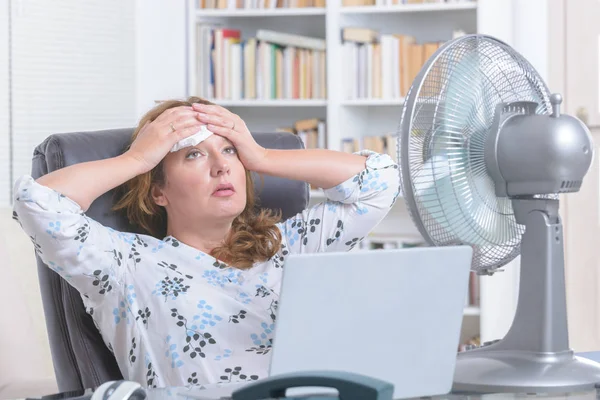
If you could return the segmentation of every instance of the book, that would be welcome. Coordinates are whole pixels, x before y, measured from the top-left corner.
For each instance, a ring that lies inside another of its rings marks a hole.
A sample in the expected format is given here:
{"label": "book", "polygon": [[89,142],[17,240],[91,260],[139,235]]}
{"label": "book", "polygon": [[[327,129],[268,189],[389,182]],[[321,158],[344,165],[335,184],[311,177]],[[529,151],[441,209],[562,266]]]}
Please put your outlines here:
{"label": "book", "polygon": [[326,7],[326,0],[197,0],[197,7],[200,9],[227,9],[231,10],[240,9],[264,9],[287,8],[321,7],[320,8]]}
{"label": "book", "polygon": [[[400,99],[406,96],[414,80],[425,63],[430,59],[444,42],[430,42],[418,43],[415,37],[404,34],[380,34],[375,41],[370,40],[375,37],[375,33],[370,33],[360,37],[342,32],[342,36],[354,40],[344,40],[341,53],[346,67],[342,70],[344,84],[342,96],[346,99]],[[441,89],[441,83],[432,82],[431,87],[435,86],[433,96]]]}
{"label": "book", "polygon": [[195,71],[196,81],[196,93],[204,98],[217,100],[222,99],[244,100],[255,99],[326,99],[326,51],[287,46],[260,40],[254,36],[243,41],[239,30],[226,28],[212,24],[198,23],[196,27],[197,46]]}
{"label": "book", "polygon": [[360,43],[375,43],[379,36],[379,32],[372,29],[365,28],[351,27],[347,27],[342,29],[342,41],[348,41]]}
{"label": "book", "polygon": [[294,34],[286,33],[263,29],[259,29],[256,34],[256,39],[263,41],[278,44],[284,46],[292,46],[300,48],[318,50],[325,50],[326,46],[326,43],[324,39]]}
{"label": "book", "polygon": [[375,0],[342,0],[342,5],[345,6],[362,6],[375,5]]}

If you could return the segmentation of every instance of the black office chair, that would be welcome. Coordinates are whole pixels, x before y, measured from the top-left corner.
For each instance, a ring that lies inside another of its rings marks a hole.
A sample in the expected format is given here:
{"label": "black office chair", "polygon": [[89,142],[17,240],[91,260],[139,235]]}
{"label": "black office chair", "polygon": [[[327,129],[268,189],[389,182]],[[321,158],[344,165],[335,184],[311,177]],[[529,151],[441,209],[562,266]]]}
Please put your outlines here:
{"label": "black office chair", "polygon": [[[79,293],[37,258],[40,285],[52,357],[59,390],[63,392],[97,387],[104,382],[123,378],[113,355],[105,345],[91,317],[86,312]],[[121,153],[130,141],[133,129],[118,129],[102,131],[56,134],[50,136],[34,150],[32,177],[36,178],[55,170],[78,163],[112,157]],[[303,210],[307,206],[309,195],[308,185],[303,182],[265,176],[263,185],[259,180],[255,186],[260,205],[265,208],[280,209],[284,219]],[[121,231],[135,231],[124,216],[111,210],[114,200],[114,190],[98,198],[91,206],[86,214],[100,223]],[[258,133],[253,135],[258,143],[267,148],[290,149],[302,148],[303,144],[297,136],[287,133]]]}

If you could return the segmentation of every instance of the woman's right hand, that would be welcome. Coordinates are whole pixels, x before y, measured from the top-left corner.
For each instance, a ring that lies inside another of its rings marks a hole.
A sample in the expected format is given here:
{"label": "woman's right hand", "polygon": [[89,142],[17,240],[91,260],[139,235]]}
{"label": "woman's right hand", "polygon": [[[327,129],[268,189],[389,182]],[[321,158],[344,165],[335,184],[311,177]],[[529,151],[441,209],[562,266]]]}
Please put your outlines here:
{"label": "woman's right hand", "polygon": [[198,112],[191,107],[185,106],[181,106],[166,110],[157,118],[153,122],[148,122],[143,126],[135,139],[125,154],[131,157],[140,163],[140,173],[148,172],[154,168],[169,152],[177,142],[198,132],[200,128],[203,124],[197,119]]}

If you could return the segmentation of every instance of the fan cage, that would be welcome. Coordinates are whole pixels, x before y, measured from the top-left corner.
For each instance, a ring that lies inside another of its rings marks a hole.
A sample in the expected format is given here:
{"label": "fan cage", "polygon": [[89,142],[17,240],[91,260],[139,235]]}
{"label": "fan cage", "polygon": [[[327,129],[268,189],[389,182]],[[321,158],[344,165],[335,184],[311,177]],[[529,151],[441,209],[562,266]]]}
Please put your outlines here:
{"label": "fan cage", "polygon": [[468,35],[446,43],[427,62],[413,82],[403,108],[397,139],[401,178],[401,190],[411,217],[427,242],[435,246],[468,244],[473,248],[472,269],[480,273],[491,273],[520,255],[520,241],[525,228],[516,223],[510,198],[496,197],[493,182],[487,173],[484,156],[485,141],[493,123],[497,104],[521,101],[532,101],[538,104],[536,114],[547,114],[551,113],[550,94],[543,80],[527,60],[505,43],[486,35]]}

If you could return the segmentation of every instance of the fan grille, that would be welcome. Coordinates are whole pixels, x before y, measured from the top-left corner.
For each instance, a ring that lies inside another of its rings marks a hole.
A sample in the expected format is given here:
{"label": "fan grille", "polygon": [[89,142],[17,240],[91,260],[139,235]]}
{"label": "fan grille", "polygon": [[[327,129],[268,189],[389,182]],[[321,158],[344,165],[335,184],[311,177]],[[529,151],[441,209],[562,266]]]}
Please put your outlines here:
{"label": "fan grille", "polygon": [[429,244],[438,246],[464,244],[472,245],[474,252],[472,269],[484,274],[504,265],[519,255],[521,236],[524,230],[515,220],[510,199],[496,197],[494,190],[494,184],[487,174],[484,156],[485,141],[492,124],[497,104],[504,102],[533,101],[539,103],[536,112],[546,114],[551,110],[548,88],[534,69],[522,56],[507,45],[493,38],[481,35],[470,35],[448,42],[428,61],[414,81],[406,100],[398,133],[398,153],[401,166],[402,191],[412,218]]}

